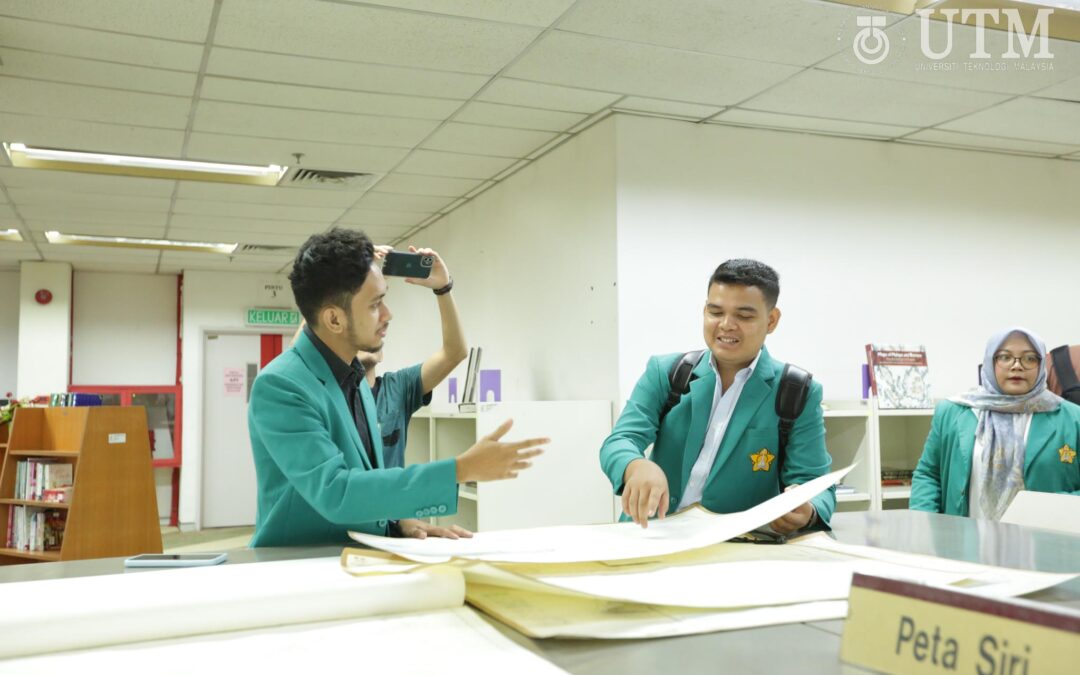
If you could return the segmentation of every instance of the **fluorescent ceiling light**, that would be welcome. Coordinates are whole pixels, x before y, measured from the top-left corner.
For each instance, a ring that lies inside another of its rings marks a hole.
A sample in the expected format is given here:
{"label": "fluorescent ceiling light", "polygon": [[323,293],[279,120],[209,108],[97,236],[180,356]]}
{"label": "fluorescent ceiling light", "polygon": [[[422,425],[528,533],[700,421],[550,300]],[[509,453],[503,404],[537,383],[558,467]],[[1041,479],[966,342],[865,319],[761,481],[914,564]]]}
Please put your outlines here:
{"label": "fluorescent ceiling light", "polygon": [[189,251],[231,254],[238,248],[238,243],[218,243],[183,241],[160,239],[117,237],[71,234],[67,234],[54,231],[46,231],[45,235],[50,244],[79,245],[176,251]]}
{"label": "fluorescent ceiling light", "polygon": [[0,230],[0,240],[7,241],[14,241],[19,242],[24,241],[18,229],[12,228],[10,229]]}
{"label": "fluorescent ceiling light", "polygon": [[245,165],[87,152],[45,148],[29,147],[22,143],[3,143],[4,148],[14,166],[21,168],[36,168],[163,178],[179,180],[198,180],[240,183],[258,185],[276,185],[288,168],[277,165]]}
{"label": "fluorescent ceiling light", "polygon": [[1022,4],[1035,5],[1041,7],[1063,9],[1080,12],[1080,0],[1014,0]]}

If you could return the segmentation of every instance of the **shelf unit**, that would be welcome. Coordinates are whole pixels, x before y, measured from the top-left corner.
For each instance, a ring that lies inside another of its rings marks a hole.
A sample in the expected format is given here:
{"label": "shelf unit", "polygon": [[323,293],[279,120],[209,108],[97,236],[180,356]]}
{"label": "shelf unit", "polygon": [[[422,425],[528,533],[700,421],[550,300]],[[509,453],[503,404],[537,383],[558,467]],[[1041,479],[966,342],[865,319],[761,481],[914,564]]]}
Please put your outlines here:
{"label": "shelf unit", "polygon": [[[66,511],[63,543],[58,551],[34,551],[0,548],[0,564],[84,559],[162,552],[145,410],[140,407],[95,407],[19,408],[10,426],[10,438],[0,471],[0,526],[6,534],[9,512],[18,505]],[[50,458],[73,465],[72,501],[68,504],[14,499],[17,463],[25,458]]]}
{"label": "shelf unit", "polygon": [[823,413],[826,430],[826,445],[833,458],[833,468],[846,466],[857,460],[857,465],[844,480],[844,484],[855,488],[855,493],[837,493],[837,511],[868,510],[880,510],[884,508],[907,508],[911,486],[882,486],[881,481],[882,469],[899,469],[912,470],[916,467],[929,432],[934,409],[881,410],[877,406],[875,398],[859,401],[826,401]]}
{"label": "shelf unit", "polygon": [[[421,409],[410,420],[405,453],[406,465],[456,457],[509,418],[514,419],[514,425],[504,438],[508,440],[542,437],[552,438],[544,453],[533,461],[533,466],[513,480],[485,482],[459,486],[458,514],[435,517],[436,524],[457,524],[474,531],[558,525],[607,523],[615,521],[610,485],[599,466],[598,451],[611,429],[611,403],[607,401],[554,401],[550,402],[505,402],[480,404],[476,412]],[[573,489],[559,489],[572,483]]]}

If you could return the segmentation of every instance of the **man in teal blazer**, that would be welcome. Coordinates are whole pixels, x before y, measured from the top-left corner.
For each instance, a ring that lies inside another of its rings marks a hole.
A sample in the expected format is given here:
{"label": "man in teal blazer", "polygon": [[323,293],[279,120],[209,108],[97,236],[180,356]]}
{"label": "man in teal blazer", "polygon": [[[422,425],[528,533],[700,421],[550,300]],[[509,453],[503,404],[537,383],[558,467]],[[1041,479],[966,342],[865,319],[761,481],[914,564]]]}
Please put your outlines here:
{"label": "man in teal blazer", "polygon": [[528,467],[546,438],[509,443],[498,441],[512,425],[509,420],[456,458],[402,468],[385,468],[375,403],[356,352],[380,350],[392,316],[384,301],[387,285],[375,260],[373,245],[363,233],[336,228],[310,238],[299,251],[289,278],[297,304],[308,323],[293,346],[265,367],[253,384],[249,408],[249,428],[258,484],[256,527],[251,546],[346,544],[348,531],[409,536],[472,536],[461,527],[439,528],[421,519],[457,512],[457,483],[512,478]]}
{"label": "man in teal blazer", "polygon": [[[599,451],[602,467],[622,501],[624,513],[646,528],[648,519],[698,503],[712,512],[726,513],[745,510],[778,495],[782,487],[804,483],[828,472],[832,461],[825,448],[821,385],[814,381],[804,410],[794,423],[785,450],[782,469],[777,466],[778,424],[774,403],[784,364],[773,360],[764,346],[765,336],[774,331],[781,315],[776,305],[780,284],[775,271],[758,261],[737,259],[722,263],[711,277],[704,312],[704,337],[708,350],[693,371],[689,390],[659,424],[659,416],[670,392],[669,370],[681,354],[651,357],[612,432]],[[831,489],[770,524],[773,530],[785,534],[814,526],[826,527],[835,507],[835,492]],[[654,450],[648,459],[644,452],[651,444]]]}

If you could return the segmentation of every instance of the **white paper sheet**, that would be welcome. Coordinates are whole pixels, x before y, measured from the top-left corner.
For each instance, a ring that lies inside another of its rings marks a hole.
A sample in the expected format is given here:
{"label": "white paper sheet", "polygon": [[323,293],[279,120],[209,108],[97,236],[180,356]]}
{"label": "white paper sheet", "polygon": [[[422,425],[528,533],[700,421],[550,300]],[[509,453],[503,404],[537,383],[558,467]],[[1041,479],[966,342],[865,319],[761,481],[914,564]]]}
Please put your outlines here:
{"label": "white paper sheet", "polygon": [[631,639],[669,637],[781,624],[844,618],[847,612],[847,600],[731,610],[707,610],[624,603],[580,596],[570,597],[541,593],[534,593],[470,583],[468,595],[469,602],[526,635],[536,638],[552,638]]}
{"label": "white paper sheet", "polygon": [[729,514],[712,514],[700,508],[689,509],[666,519],[650,521],[647,530],[633,523],[623,523],[588,526],[568,526],[482,532],[469,539],[428,538],[423,540],[383,537],[350,531],[350,536],[360,543],[419,562],[444,562],[453,558],[503,562],[540,563],[566,563],[603,560],[623,560],[666,555],[701,548],[725,541],[760,527],[795,509],[840,480],[852,466],[817,478],[745,511]]}
{"label": "white paper sheet", "polygon": [[403,574],[356,577],[343,573],[339,557],[327,558],[169,570],[137,571],[114,575],[70,578],[1,584],[0,593],[7,611],[0,615],[0,658],[132,642],[270,626],[430,610],[461,606],[464,598],[464,580],[460,570],[448,565]]}
{"label": "white paper sheet", "polygon": [[320,673],[453,674],[512,673],[516,675],[546,675],[565,672],[508,639],[468,608],[460,608],[338,622],[300,625],[70,652],[59,654],[0,661],[0,675],[55,675],[59,673],[146,673],[156,675],[193,675],[199,673]]}

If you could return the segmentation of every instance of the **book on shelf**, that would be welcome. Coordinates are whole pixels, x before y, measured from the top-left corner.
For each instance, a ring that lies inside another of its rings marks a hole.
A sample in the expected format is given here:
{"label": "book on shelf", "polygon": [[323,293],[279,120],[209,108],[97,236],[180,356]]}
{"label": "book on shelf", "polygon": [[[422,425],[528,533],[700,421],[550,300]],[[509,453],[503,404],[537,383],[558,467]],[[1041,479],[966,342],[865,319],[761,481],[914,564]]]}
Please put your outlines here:
{"label": "book on shelf", "polygon": [[33,552],[56,551],[61,548],[66,521],[66,511],[44,507],[16,505],[9,508],[5,543],[7,548]]}
{"label": "book on shelf", "polygon": [[924,409],[933,407],[933,400],[931,395],[927,357],[925,347],[921,345],[914,346],[885,344],[866,344],[866,350],[872,391],[878,402],[878,407],[882,409]]}
{"label": "book on shelf", "polygon": [[17,462],[14,498],[22,500],[42,500],[45,491],[61,488],[69,488],[73,483],[73,464],[61,462],[53,458],[32,458]]}
{"label": "book on shelf", "polygon": [[854,494],[857,490],[852,486],[846,485],[842,483],[836,485],[835,491],[837,495],[846,494]]}

